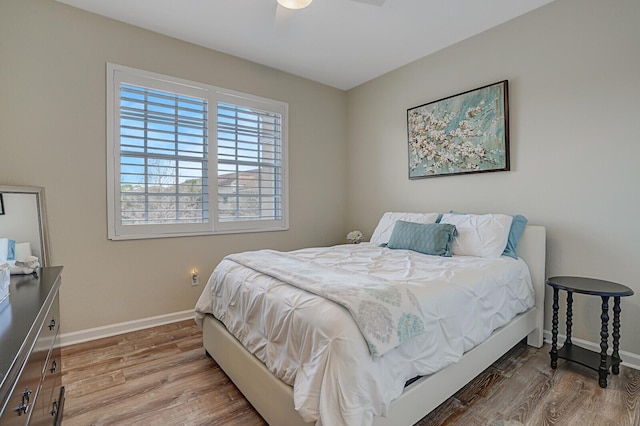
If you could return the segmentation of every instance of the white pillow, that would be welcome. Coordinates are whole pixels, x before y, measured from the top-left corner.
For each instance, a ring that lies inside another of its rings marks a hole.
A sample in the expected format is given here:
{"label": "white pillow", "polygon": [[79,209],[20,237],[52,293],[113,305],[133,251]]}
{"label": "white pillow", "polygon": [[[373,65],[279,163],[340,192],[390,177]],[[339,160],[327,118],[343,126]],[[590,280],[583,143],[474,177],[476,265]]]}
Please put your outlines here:
{"label": "white pillow", "polygon": [[461,255],[476,256],[486,258],[500,258],[506,246],[513,217],[509,215],[497,214],[486,214],[482,215],[466,214],[443,214],[440,223],[446,223],[456,225],[457,234],[451,245],[451,253],[454,255]]}
{"label": "white pillow", "polygon": [[424,224],[435,223],[440,213],[415,213],[393,212],[385,212],[381,218],[371,237],[370,242],[379,245],[388,243],[396,223],[399,220]]}

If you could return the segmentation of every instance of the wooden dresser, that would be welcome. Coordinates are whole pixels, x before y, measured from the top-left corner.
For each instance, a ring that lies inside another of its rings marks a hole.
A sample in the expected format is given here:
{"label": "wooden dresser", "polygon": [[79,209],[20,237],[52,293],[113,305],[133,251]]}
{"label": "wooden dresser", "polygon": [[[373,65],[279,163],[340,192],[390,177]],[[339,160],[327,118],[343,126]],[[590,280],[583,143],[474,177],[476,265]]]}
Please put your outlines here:
{"label": "wooden dresser", "polygon": [[48,267],[40,269],[37,275],[15,275],[11,277],[9,298],[0,303],[0,426],[25,425],[60,425],[62,418],[64,399],[64,389],[61,385],[61,353],[58,341],[58,331],[60,326],[59,305],[59,291],[62,267]]}

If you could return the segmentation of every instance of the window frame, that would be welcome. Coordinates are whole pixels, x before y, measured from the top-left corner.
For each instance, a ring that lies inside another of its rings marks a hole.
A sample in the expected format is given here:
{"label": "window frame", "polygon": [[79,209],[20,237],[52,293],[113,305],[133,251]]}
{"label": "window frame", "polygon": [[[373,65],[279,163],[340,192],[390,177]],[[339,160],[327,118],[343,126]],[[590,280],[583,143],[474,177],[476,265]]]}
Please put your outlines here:
{"label": "window frame", "polygon": [[[288,104],[286,103],[214,86],[115,64],[107,63],[107,114],[106,144],[107,148],[107,203],[108,239],[114,240],[139,239],[254,232],[281,231],[289,229],[288,139]],[[208,101],[208,138],[207,145],[208,157],[207,161],[208,189],[208,223],[122,225],[120,217],[120,96],[120,83],[131,84],[136,86],[204,99]],[[280,149],[282,212],[281,218],[273,220],[254,220],[220,221],[218,213],[218,103],[232,104],[240,107],[255,108],[280,114],[281,118]]]}

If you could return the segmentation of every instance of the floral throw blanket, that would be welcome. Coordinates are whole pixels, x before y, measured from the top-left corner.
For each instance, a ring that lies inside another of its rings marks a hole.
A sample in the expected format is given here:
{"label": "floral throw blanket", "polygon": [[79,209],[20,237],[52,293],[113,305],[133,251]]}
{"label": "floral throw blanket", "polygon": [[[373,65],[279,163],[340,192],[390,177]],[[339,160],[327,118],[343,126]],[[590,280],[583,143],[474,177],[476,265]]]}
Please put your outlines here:
{"label": "floral throw blanket", "polygon": [[358,274],[337,268],[330,268],[311,261],[300,259],[291,254],[270,250],[262,250],[228,255],[227,259],[296,287],[328,299],[344,307],[349,311],[367,343],[372,356],[377,357],[425,331],[424,318],[414,294],[406,287],[386,280],[368,275]]}

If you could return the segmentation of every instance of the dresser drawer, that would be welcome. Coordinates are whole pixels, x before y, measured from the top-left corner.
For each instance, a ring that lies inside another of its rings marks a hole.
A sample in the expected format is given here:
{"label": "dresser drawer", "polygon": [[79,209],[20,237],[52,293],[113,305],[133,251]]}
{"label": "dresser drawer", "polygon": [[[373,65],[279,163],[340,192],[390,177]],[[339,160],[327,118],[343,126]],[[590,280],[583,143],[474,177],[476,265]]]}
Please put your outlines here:
{"label": "dresser drawer", "polygon": [[63,401],[61,393],[61,379],[60,368],[57,372],[52,374],[49,372],[42,383],[41,390],[34,411],[30,420],[30,426],[49,426],[54,425],[58,417],[61,417],[63,405]]}
{"label": "dresser drawer", "polygon": [[59,304],[58,300],[59,296],[56,294],[55,298],[46,316],[35,344],[32,354],[38,357],[41,362],[41,375],[44,376],[47,370],[51,368],[48,358],[53,347],[60,327]]}
{"label": "dresser drawer", "polygon": [[27,424],[33,413],[38,411],[38,407],[37,400],[40,389],[41,380],[42,362],[39,358],[30,356],[24,365],[19,378],[11,393],[5,409],[0,420],[1,426],[14,426]]}
{"label": "dresser drawer", "polygon": [[58,331],[60,327],[59,312],[59,295],[56,294],[46,318],[36,345],[39,346],[39,350],[34,349],[34,352],[41,352],[45,353],[45,359],[42,370],[41,377],[41,389],[38,396],[38,399],[30,420],[30,425],[38,426],[41,425],[52,425],[58,411],[58,402],[53,403],[57,398],[57,394],[54,396],[55,388],[60,386],[61,382],[61,351],[58,342]]}
{"label": "dresser drawer", "polygon": [[30,425],[36,426],[43,425],[52,425],[58,413],[61,409],[61,404],[59,397],[61,382],[61,351],[58,345],[54,342],[54,346],[50,354],[43,378],[41,387],[34,413],[31,419]]}

